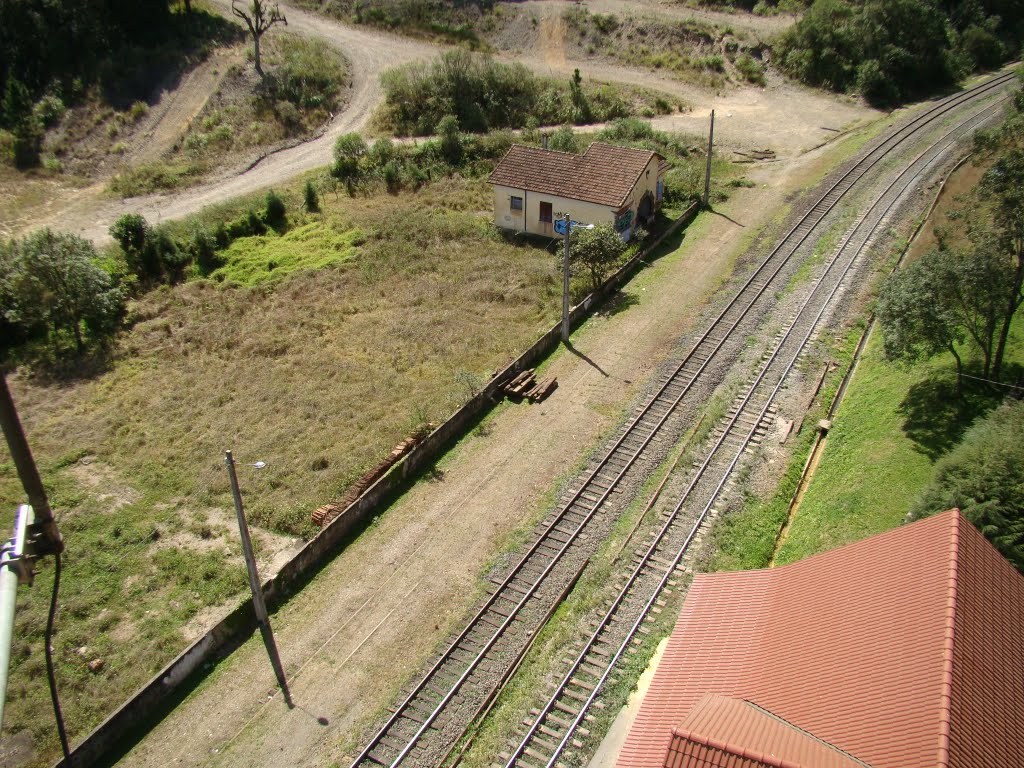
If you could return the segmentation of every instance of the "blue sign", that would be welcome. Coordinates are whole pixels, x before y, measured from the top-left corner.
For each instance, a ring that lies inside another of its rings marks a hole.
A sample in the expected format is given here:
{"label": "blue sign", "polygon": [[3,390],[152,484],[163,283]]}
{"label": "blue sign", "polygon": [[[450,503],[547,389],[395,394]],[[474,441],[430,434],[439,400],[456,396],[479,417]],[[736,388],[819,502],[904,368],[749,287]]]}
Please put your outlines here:
{"label": "blue sign", "polygon": [[[566,235],[566,220],[562,218],[554,219],[553,228],[556,233],[562,235]],[[577,221],[568,221],[570,228],[574,228],[582,225]]]}

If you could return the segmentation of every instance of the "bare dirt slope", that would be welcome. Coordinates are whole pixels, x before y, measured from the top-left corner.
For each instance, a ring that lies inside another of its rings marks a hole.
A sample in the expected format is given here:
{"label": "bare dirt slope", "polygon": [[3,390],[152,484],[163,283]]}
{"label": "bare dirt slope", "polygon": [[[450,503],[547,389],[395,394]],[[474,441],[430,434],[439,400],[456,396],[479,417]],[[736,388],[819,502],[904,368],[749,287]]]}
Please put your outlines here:
{"label": "bare dirt slope", "polygon": [[219,49],[185,76],[176,88],[163,91],[158,102],[151,110],[128,146],[125,159],[130,164],[155,161],[165,152],[171,149],[202,110],[223,79],[231,64],[242,63],[242,57],[229,49]]}
{"label": "bare dirt slope", "polygon": [[197,765],[343,765],[362,729],[393,699],[403,681],[421,666],[478,596],[478,580],[500,549],[549,502],[560,477],[574,470],[629,405],[729,271],[736,255],[788,196],[805,187],[824,154],[819,149],[788,165],[763,166],[751,171],[758,188],[742,190],[720,208],[724,215],[704,214],[689,229],[680,250],[656,263],[625,289],[636,303],[626,311],[593,319],[572,339],[578,353],[563,351],[554,358],[549,371],[558,377],[560,387],[544,404],[505,406],[441,463],[433,479],[419,483],[331,563],[273,619],[297,708],[288,711],[278,694],[264,649],[253,639],[220,666],[213,678],[166,718],[121,763],[132,766]]}
{"label": "bare dirt slope", "polygon": [[[435,46],[375,31],[351,27],[283,5],[290,32],[325,39],[340,49],[352,63],[352,89],[346,109],[335,117],[323,136],[271,155],[246,171],[232,173],[180,193],[116,201],[106,197],[100,184],[84,189],[63,189],[54,201],[13,222],[0,219],[0,229],[18,233],[43,225],[75,232],[97,241],[106,240],[108,226],[124,212],[139,212],[152,222],[180,218],[216,202],[278,184],[302,172],[329,164],[335,139],[345,132],[363,130],[380,99],[379,76],[383,71],[406,62],[431,60],[440,50]],[[823,127],[842,128],[873,113],[856,102],[794,86],[772,77],[767,88],[731,87],[716,93],[685,84],[667,75],[605,63],[572,60],[558,46],[564,42],[564,25],[558,22],[563,3],[558,0],[544,0],[545,38],[543,47],[518,58],[538,73],[569,77],[577,66],[586,78],[657,88],[693,104],[691,112],[659,118],[653,122],[659,128],[706,133],[709,109],[716,108],[720,121],[716,129],[720,142],[748,148],[768,145],[785,156],[813,147],[831,135]],[[601,0],[608,3],[664,10],[661,5],[635,0]],[[219,11],[229,14],[230,0],[211,0]],[[192,88],[187,102],[200,98],[199,90]]]}

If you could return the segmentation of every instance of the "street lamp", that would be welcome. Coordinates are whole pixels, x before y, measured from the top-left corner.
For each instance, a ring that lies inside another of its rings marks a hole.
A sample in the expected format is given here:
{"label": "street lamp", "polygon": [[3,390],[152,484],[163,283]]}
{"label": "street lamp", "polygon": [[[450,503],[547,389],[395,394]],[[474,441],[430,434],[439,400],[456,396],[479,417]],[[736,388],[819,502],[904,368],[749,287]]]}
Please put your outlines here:
{"label": "street lamp", "polygon": [[[232,451],[225,451],[225,462],[229,477],[248,575],[249,585],[252,594],[255,616],[276,676],[288,708],[294,707],[268,616],[253,550],[249,531],[243,508]],[[266,462],[259,461],[243,465],[261,469],[266,466]]]}
{"label": "street lamp", "polygon": [[555,231],[564,234],[563,279],[561,340],[568,345],[570,328],[569,317],[569,241],[570,231],[575,228],[594,229],[593,223],[586,225],[570,220],[570,213],[564,212],[561,219],[555,221],[554,226]]}

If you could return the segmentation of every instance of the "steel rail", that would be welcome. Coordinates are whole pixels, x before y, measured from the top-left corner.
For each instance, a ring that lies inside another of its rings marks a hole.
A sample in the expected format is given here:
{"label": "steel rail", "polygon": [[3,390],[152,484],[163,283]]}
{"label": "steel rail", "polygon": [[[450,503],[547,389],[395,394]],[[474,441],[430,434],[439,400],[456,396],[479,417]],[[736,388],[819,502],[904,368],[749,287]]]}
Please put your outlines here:
{"label": "steel rail", "polygon": [[[928,124],[965,101],[974,99],[1012,79],[1013,75],[1004,75],[944,100],[887,137],[855,164],[821,196],[753,272],[730,302],[706,330],[657,392],[627,426],[623,433],[549,525],[549,532],[566,519],[574,506],[582,507],[586,512],[567,540],[555,548],[555,555],[544,555],[548,562],[523,597],[485,644],[489,650],[541,586],[544,578],[572,545],[670,416],[739,324],[816,226],[863,176],[897,146],[913,136],[921,123]],[[370,754],[388,733],[403,717],[403,713],[423,692],[427,684],[452,657],[483,617],[503,598],[504,593],[547,540],[543,534],[523,556],[459,635],[449,646],[352,764],[356,766],[367,759],[384,764]],[[806,232],[799,236],[790,251],[761,286],[756,286],[754,296],[676,396],[667,405],[664,395],[729,312],[738,306],[743,295],[799,229],[805,226],[819,206],[847,182],[846,187],[822,210]],[[420,725],[415,734],[390,765],[396,766],[406,757],[486,654],[479,652],[443,698],[424,719],[414,718]],[[653,426],[645,426],[646,435],[636,449],[628,449],[626,459],[617,456],[628,439],[637,437],[638,425],[658,406],[666,409]],[[608,488],[594,482],[616,457],[622,464],[608,483]],[[595,502],[588,504],[581,500],[592,484],[602,488]]]}
{"label": "steel rail", "polygon": [[682,494],[680,499],[612,602],[598,626],[579,654],[506,763],[506,768],[514,767],[558,701],[576,676],[643,572],[649,567],[653,558],[674,526],[684,505],[727,440],[771,368],[781,354],[783,347],[796,329],[804,313],[851,242],[875,210],[905,176],[909,177],[869,230],[824,299],[808,330],[750,428],[674,557],[614,655],[610,658],[604,671],[546,764],[546,768],[552,767],[593,703],[612,670],[665,588],[746,449],[750,444],[779,392],[855,263],[870,244],[872,235],[879,229],[891,211],[902,199],[907,189],[918,180],[921,172],[916,166],[930,153],[939,156],[951,146],[950,137],[965,130],[967,125],[985,120],[989,113],[1001,105],[1003,100],[966,119],[913,159],[907,166],[877,197],[851,228],[797,311],[784,336],[779,339],[771,356],[766,360],[744,399]]}

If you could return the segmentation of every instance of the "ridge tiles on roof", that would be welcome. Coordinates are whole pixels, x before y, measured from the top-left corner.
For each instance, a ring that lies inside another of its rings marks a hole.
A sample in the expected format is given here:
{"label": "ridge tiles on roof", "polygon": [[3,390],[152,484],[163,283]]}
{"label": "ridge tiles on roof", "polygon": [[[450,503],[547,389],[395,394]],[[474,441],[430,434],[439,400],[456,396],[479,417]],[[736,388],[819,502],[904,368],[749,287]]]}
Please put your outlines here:
{"label": "ridge tiles on roof", "polygon": [[1024,579],[957,511],[951,511],[785,566],[757,571],[696,575],[677,624],[619,757],[618,768],[661,768],[669,735],[706,692],[750,700],[876,768],[971,768],[978,765],[1013,765],[1024,751],[1024,675],[1006,672],[1024,669]]}

